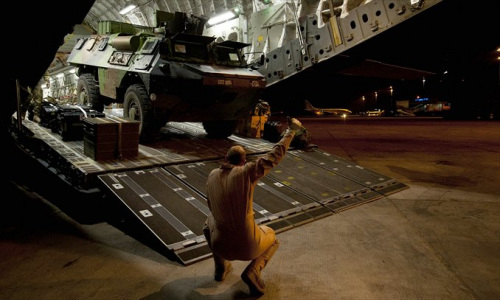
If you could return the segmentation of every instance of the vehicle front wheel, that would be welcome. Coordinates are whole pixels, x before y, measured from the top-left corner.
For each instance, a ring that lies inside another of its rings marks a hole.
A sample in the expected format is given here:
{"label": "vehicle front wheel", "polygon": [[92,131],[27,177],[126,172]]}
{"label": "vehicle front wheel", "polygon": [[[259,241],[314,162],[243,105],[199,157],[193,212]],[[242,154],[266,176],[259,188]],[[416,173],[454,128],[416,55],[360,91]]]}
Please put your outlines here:
{"label": "vehicle front wheel", "polygon": [[95,80],[93,75],[89,73],[85,73],[80,75],[77,83],[76,94],[77,92],[77,104],[81,105],[88,106],[94,110],[101,112],[103,112],[104,108],[104,103],[101,101],[99,91],[98,82]]}
{"label": "vehicle front wheel", "polygon": [[160,116],[156,116],[154,109],[144,86],[140,84],[134,84],[128,88],[125,94],[123,106],[123,114],[124,118],[141,122],[140,123],[139,128],[140,141],[144,142],[152,141],[150,140],[159,133],[160,128],[166,124]]}

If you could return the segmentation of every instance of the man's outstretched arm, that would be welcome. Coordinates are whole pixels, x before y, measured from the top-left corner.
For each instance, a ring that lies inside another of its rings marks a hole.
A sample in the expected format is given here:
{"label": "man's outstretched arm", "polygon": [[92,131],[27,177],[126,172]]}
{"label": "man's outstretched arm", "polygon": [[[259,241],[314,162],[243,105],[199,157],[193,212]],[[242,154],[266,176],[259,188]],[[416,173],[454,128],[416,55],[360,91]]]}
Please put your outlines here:
{"label": "man's outstretched arm", "polygon": [[264,155],[260,157],[254,162],[250,164],[253,169],[253,174],[251,174],[251,179],[253,182],[265,176],[274,167],[280,162],[285,155],[295,135],[296,131],[302,128],[301,122],[295,118],[288,118],[288,127],[285,132],[281,139],[275,144],[271,150]]}

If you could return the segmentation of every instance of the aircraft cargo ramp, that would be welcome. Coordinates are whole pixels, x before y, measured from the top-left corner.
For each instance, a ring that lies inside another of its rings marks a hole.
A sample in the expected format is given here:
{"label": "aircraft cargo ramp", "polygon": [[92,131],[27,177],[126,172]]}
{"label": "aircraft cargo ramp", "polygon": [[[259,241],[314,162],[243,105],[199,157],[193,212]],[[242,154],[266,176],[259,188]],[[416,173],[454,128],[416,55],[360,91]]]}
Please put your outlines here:
{"label": "aircraft cargo ramp", "polygon": [[[356,60],[350,61],[349,56],[344,55],[347,51],[408,20],[439,3],[444,0],[376,0],[365,1],[360,5],[340,14],[335,12],[332,1],[320,1],[319,8],[316,1],[301,1],[301,11],[308,12],[315,11],[306,15],[296,15],[297,8],[294,3],[288,1],[280,5],[275,5],[252,15],[251,24],[262,24],[262,26],[253,26],[249,33],[253,37],[252,53],[266,53],[265,60],[257,70],[266,77],[267,87],[271,86],[314,66],[338,59],[331,67],[331,72],[337,72],[345,64],[352,66],[343,71],[350,75],[357,69],[361,68],[361,73],[366,76],[369,68],[374,70],[373,75],[378,77],[381,67],[387,68],[388,72],[407,78],[411,77],[420,78],[434,73],[408,68],[394,68],[394,66],[373,61],[364,60],[360,66]],[[332,4],[331,8],[328,3]]]}
{"label": "aircraft cargo ramp", "polygon": [[[164,139],[148,145],[140,145],[138,158],[115,161],[95,161],[83,155],[82,141],[63,142],[59,135],[28,120],[23,120],[23,124],[39,142],[38,147],[32,154],[50,170],[65,169],[64,178],[71,185],[86,191],[92,190],[91,198],[101,194],[123,203],[126,207],[154,236],[171,253],[185,265],[196,262],[211,256],[202,232],[204,222],[209,212],[205,195],[205,183],[209,172],[218,166],[230,145],[241,144],[247,151],[247,159],[251,159],[269,150],[274,144],[263,139],[249,138],[233,135],[226,139],[207,139],[200,123],[169,123],[163,129]],[[304,150],[291,149],[280,164],[261,180],[255,190],[254,212],[257,222],[272,227],[279,233],[402,190],[408,187],[387,177],[329,154],[315,147]],[[68,177],[68,170],[74,173]]]}

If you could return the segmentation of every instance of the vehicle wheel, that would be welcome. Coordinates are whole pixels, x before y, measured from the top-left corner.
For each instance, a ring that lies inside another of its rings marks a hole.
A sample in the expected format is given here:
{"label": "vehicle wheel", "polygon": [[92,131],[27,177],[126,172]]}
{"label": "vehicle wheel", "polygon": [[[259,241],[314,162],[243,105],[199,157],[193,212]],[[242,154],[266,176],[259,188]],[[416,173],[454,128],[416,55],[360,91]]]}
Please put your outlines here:
{"label": "vehicle wheel", "polygon": [[104,110],[104,103],[100,99],[98,83],[94,80],[94,76],[90,73],[80,74],[77,84],[77,104],[91,107],[94,110],[101,112]]}
{"label": "vehicle wheel", "polygon": [[207,133],[207,137],[212,138],[225,138],[229,137],[233,133],[236,128],[238,121],[232,120],[228,120],[230,121],[207,121],[203,122],[203,126],[205,130]]}
{"label": "vehicle wheel", "polygon": [[167,122],[156,116],[150,100],[144,86],[140,84],[133,84],[126,90],[123,106],[123,116],[128,119],[138,121],[140,122],[139,129],[140,140],[144,142],[150,141],[159,131],[162,126]]}

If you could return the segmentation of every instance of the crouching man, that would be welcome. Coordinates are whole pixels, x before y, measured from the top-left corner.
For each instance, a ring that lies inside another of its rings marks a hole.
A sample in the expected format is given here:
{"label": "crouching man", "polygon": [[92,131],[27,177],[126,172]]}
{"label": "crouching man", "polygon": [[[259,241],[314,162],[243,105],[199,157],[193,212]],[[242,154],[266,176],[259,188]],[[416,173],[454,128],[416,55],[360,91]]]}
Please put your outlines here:
{"label": "crouching man", "polygon": [[215,264],[214,279],[218,281],[223,281],[232,269],[230,261],[236,260],[245,261],[251,261],[241,275],[242,280],[247,284],[252,296],[262,296],[265,292],[265,284],[261,277],[261,273],[279,247],[279,242],[273,229],[264,225],[257,225],[254,218],[253,205],[254,189],[259,179],[267,175],[284,157],[297,130],[302,128],[301,122],[294,118],[288,118],[288,127],[281,139],[275,144],[271,150],[254,161],[246,162],[246,151],[240,146],[233,146],[228,150],[223,163],[209,174],[206,184],[208,204],[211,212],[206,221],[203,230],[209,246],[212,251]]}

